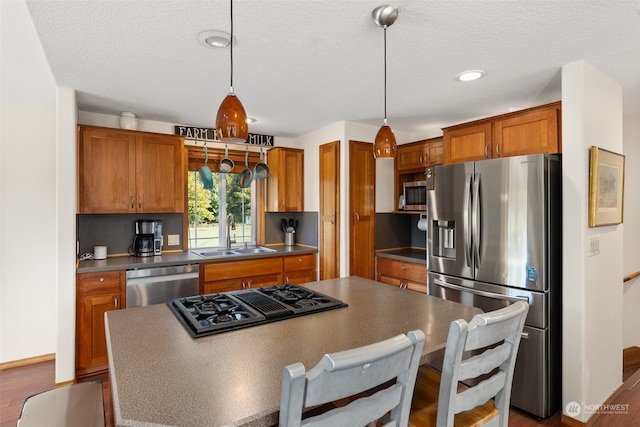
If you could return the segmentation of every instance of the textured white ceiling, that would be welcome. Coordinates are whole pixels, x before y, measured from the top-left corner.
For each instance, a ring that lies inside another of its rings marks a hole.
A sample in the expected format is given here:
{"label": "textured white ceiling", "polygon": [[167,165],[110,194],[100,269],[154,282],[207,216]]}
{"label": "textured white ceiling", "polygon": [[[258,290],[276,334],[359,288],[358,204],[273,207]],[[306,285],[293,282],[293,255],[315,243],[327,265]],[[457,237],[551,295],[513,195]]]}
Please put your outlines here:
{"label": "textured white ceiling", "polygon": [[[625,112],[640,112],[640,0],[514,1],[398,0],[390,3],[399,7],[399,18],[388,30],[388,114],[390,127],[409,133],[559,100],[561,65],[584,59],[623,86]],[[198,43],[198,33],[209,29],[230,31],[228,0],[198,1],[101,1],[27,0],[27,6],[58,86],[75,88],[80,110],[112,114],[133,110],[140,118],[214,128],[217,108],[229,89],[229,49],[212,49]],[[238,42],[234,47],[234,87],[249,116],[257,118],[249,132],[294,137],[342,120],[379,125],[383,115],[383,30],[372,23],[371,10],[385,2],[366,0],[235,0],[234,5],[234,32]],[[487,75],[475,83],[459,83],[453,77],[466,69],[486,69]]]}

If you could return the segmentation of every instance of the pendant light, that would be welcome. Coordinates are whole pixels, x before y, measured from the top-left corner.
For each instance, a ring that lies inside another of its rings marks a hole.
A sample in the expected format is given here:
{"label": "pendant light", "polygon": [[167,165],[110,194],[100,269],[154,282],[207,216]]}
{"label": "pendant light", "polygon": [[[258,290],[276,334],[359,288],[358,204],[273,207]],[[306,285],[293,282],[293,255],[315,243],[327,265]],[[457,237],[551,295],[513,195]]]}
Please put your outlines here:
{"label": "pendant light", "polygon": [[394,23],[398,16],[398,11],[397,7],[389,5],[382,5],[374,9],[372,13],[372,18],[377,25],[383,28],[384,32],[384,121],[375,138],[373,153],[375,158],[395,158],[397,146],[394,133],[387,123],[387,66],[386,31],[388,27]]}
{"label": "pendant light", "polygon": [[230,43],[230,91],[220,105],[217,115],[216,122],[216,131],[218,139],[223,142],[238,143],[242,143],[246,141],[248,137],[248,126],[246,113],[242,104],[234,92],[233,83],[233,0],[230,0],[230,12],[231,30],[230,34],[231,38]]}

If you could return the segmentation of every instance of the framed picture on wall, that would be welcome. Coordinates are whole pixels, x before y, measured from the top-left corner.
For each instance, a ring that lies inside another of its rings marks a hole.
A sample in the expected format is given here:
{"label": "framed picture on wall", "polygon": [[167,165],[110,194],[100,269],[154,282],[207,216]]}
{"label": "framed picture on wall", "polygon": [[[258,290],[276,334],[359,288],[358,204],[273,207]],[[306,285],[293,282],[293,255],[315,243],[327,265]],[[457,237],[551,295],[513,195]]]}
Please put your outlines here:
{"label": "framed picture on wall", "polygon": [[590,150],[589,203],[589,227],[593,227],[619,224],[623,222],[624,171],[624,167],[625,159],[624,155],[619,154],[593,146]]}

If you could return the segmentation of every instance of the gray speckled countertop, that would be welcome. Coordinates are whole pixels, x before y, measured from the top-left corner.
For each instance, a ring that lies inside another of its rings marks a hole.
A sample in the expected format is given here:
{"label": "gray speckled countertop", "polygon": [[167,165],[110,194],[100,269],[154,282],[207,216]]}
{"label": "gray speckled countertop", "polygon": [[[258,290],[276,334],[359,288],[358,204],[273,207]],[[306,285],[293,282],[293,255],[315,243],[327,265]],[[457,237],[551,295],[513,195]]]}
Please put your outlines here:
{"label": "gray speckled countertop", "polygon": [[309,370],[325,354],[368,344],[416,329],[423,330],[427,338],[420,363],[426,363],[443,353],[450,322],[459,318],[470,319],[479,309],[444,300],[357,277],[352,277],[309,283],[304,286],[345,301],[349,307],[327,311],[206,337],[193,339],[165,304],[106,312],[106,330],[114,414],[117,426],[268,426],[277,424],[282,374],[284,366],[299,361]]}
{"label": "gray speckled countertop", "polygon": [[232,260],[262,258],[287,255],[317,253],[317,248],[313,247],[297,245],[295,246],[275,245],[277,246],[267,246],[277,252],[237,255],[212,258],[204,258],[189,251],[176,253],[166,253],[160,256],[143,257],[125,256],[121,256],[109,257],[104,260],[87,260],[78,262],[76,272],[81,273],[96,272],[101,271],[156,267],[171,265],[179,265],[197,263],[205,263],[219,261],[230,261]]}
{"label": "gray speckled countertop", "polygon": [[426,256],[426,249],[410,248],[401,248],[403,249],[385,250],[376,251],[376,255],[378,256],[402,260],[412,262],[427,263]]}

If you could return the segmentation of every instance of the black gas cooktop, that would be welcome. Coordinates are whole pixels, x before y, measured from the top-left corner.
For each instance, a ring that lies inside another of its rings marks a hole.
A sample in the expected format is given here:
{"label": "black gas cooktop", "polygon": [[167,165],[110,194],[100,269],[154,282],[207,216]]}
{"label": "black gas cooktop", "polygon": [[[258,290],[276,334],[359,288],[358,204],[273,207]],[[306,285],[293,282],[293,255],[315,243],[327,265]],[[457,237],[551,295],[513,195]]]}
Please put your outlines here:
{"label": "black gas cooktop", "polygon": [[342,301],[297,285],[285,284],[246,290],[186,297],[176,299],[166,302],[191,335],[195,338],[229,331],[247,327],[348,306]]}

